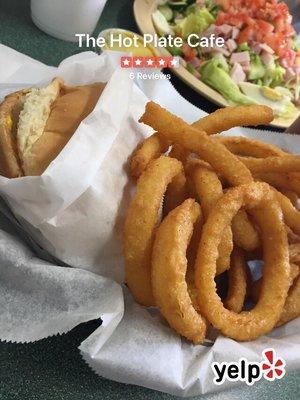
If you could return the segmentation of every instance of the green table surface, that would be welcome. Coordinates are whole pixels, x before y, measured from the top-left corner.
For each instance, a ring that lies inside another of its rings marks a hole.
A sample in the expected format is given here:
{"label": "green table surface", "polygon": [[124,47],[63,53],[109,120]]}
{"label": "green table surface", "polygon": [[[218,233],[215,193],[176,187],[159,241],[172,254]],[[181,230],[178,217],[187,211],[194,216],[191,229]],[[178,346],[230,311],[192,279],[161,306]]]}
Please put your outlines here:
{"label": "green table surface", "polygon": [[[82,341],[99,325],[99,321],[92,321],[75,328],[65,335],[48,338],[34,343],[26,344],[0,343],[0,400],[36,400],[64,400],[121,399],[125,400],[140,399],[167,400],[175,397],[133,385],[126,385],[104,379],[94,374],[82,360],[77,348]],[[65,58],[80,51],[77,44],[66,42],[50,37],[35,27],[30,18],[30,2],[26,0],[0,0],[0,42],[43,62],[50,65],[56,65]],[[288,372],[283,379],[274,383],[266,382],[259,382],[252,387],[244,385],[232,390],[201,397],[206,400],[268,399],[298,400],[300,396],[300,371]],[[138,31],[134,22],[131,0],[108,0],[107,4],[97,26],[95,34],[108,27],[119,27]],[[197,94],[193,92],[173,76],[172,82],[180,93],[194,104],[209,112],[214,110],[215,106]]]}

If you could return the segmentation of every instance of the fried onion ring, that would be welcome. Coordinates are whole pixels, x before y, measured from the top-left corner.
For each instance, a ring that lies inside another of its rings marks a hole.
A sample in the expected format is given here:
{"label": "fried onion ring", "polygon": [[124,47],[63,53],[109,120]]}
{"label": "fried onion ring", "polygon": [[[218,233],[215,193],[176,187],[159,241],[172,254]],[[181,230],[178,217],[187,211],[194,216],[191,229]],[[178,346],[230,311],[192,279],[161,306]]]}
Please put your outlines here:
{"label": "fried onion ring", "polygon": [[[156,132],[150,136],[142,141],[137,148],[133,154],[130,161],[130,171],[132,177],[137,178],[141,175],[148,165],[152,160],[157,158],[162,155],[167,151],[169,147],[169,143],[159,136],[157,132]],[[177,145],[173,145],[171,150],[169,154],[170,157],[178,159],[180,161],[184,162],[186,158],[189,153],[182,147]]]}
{"label": "fried onion ring", "polygon": [[251,125],[255,126],[263,124],[268,124],[275,118],[271,108],[263,105],[240,105],[229,107],[221,108],[197,121],[193,125],[194,128],[200,129],[210,135],[219,133],[230,129],[237,126],[247,126]]}
{"label": "fried onion ring", "polygon": [[151,162],[147,168],[138,180],[136,193],[129,207],[125,222],[124,231],[125,279],[136,301],[141,304],[146,306],[150,306],[154,305],[154,300],[152,295],[151,280],[151,254],[155,228],[157,221],[159,208],[168,184],[182,169],[182,164],[177,160],[162,155],[161,157]]}
{"label": "fried onion ring", "polygon": [[[236,126],[245,126],[252,125],[267,124],[272,121],[274,117],[272,110],[268,107],[260,105],[250,105],[248,106],[243,106],[227,107],[223,109],[220,109],[191,124],[192,127],[204,131],[209,135],[219,133]],[[150,161],[158,157],[166,152],[168,148],[168,143],[164,141],[162,137],[159,137],[158,133],[154,133],[153,135],[144,140],[132,156],[130,168],[131,168],[131,175],[136,178],[140,176]],[[273,156],[278,154],[269,154]]]}
{"label": "fried onion ring", "polygon": [[188,199],[181,205],[169,213],[157,230],[152,253],[152,283],[154,299],[162,314],[171,326],[180,334],[196,344],[202,343],[205,337],[206,329],[206,323],[203,317],[194,309],[185,278],[187,267],[187,262],[186,255],[187,247],[192,235],[193,227],[200,213],[199,206],[193,199]]}
{"label": "fried onion ring", "polygon": [[299,263],[300,261],[300,243],[295,243],[297,244],[290,244],[289,247],[289,252],[290,262],[297,263]]}
{"label": "fried onion ring", "polygon": [[290,228],[297,234],[300,235],[300,212],[293,206],[291,202],[288,198],[278,191],[276,189],[272,188],[281,207],[286,225]]}
{"label": "fried onion ring", "polygon": [[152,160],[157,158],[168,150],[169,145],[156,133],[143,140],[133,154],[131,158],[130,165],[131,177],[138,178],[142,174],[148,165]]}
{"label": "fried onion ring", "polygon": [[181,204],[185,200],[189,197],[186,179],[185,175],[182,170],[170,183],[167,188],[164,200],[163,207],[163,215],[165,216],[172,210]]}
{"label": "fried onion ring", "polygon": [[232,221],[232,229],[234,241],[237,246],[245,250],[251,252],[260,247],[260,241],[258,233],[249,219],[247,213],[243,210],[239,210],[235,216]]}
{"label": "fried onion ring", "polygon": [[264,158],[246,157],[239,157],[239,160],[243,162],[252,173],[254,174],[262,172],[300,172],[300,156],[294,155],[286,155],[284,156],[273,156]]}
{"label": "fried onion ring", "polygon": [[[178,206],[185,200],[189,197],[189,192],[186,178],[184,172],[180,172],[172,181],[168,186],[165,196],[163,208],[163,215],[166,215],[172,210]],[[184,165],[186,164],[187,158],[189,154],[186,150],[179,145],[174,144],[168,156],[179,160]]]}
{"label": "fried onion ring", "polygon": [[[192,177],[194,185],[201,207],[205,220],[208,218],[210,211],[218,200],[222,197],[223,193],[222,185],[214,171],[213,171],[196,163],[193,172]],[[217,275],[218,275],[230,268],[230,257],[233,247],[233,241],[231,229],[229,225],[224,231],[222,237],[218,250],[219,252],[219,256],[217,262]]]}
{"label": "fried onion ring", "polygon": [[288,293],[287,299],[281,316],[276,326],[280,326],[300,316],[300,275],[298,275]]}
{"label": "fried onion ring", "polygon": [[[289,286],[290,267],[288,249],[287,236],[280,208],[269,186],[263,183],[249,183],[229,190],[216,204],[203,228],[195,266],[195,283],[198,290],[198,300],[201,312],[208,320],[226,336],[242,341],[255,339],[271,330],[279,319],[283,309]],[[233,217],[242,206],[246,206],[253,216],[261,231],[264,251],[264,262],[262,286],[259,300],[255,308],[250,311],[244,311],[238,314],[225,308],[216,292],[215,276],[216,272],[216,262],[218,255],[218,248],[222,235],[223,230],[230,224]]]}
{"label": "fried onion ring", "polygon": [[[210,210],[215,203],[223,194],[222,185],[217,175],[210,167],[206,167],[201,160],[191,160],[188,165],[188,172],[193,178],[193,185],[199,198],[205,218],[207,218]],[[240,247],[247,251],[252,251],[259,247],[260,243],[258,234],[252,224],[249,220],[247,214],[244,210],[239,210],[232,222],[232,230],[234,242]],[[223,238],[220,245],[220,261],[218,258],[217,275],[226,270],[222,268],[222,264],[227,266],[227,270],[229,267],[229,259],[232,248],[232,240],[231,235],[227,232]],[[224,256],[223,260],[226,264],[222,263],[221,253]]]}
{"label": "fried onion ring", "polygon": [[237,157],[230,152],[223,144],[211,140],[204,131],[200,131],[190,126],[180,118],[174,115],[157,104],[153,102],[147,102],[145,112],[142,116],[139,121],[148,125],[157,130],[162,138],[173,143],[178,143],[188,150],[199,154],[202,159],[210,164],[216,171],[220,173],[234,186],[252,182],[253,180],[251,173]]}
{"label": "fried onion ring", "polygon": [[288,237],[288,241],[290,245],[291,244],[300,243],[300,236],[294,233],[290,227],[286,225],[286,229]]}
{"label": "fried onion ring", "polygon": [[184,166],[186,162],[190,153],[191,152],[187,150],[178,144],[174,143],[169,154],[170,157],[175,158],[183,163]]}
{"label": "fried onion ring", "polygon": [[289,199],[295,208],[297,205],[299,196],[298,198],[298,195],[294,191],[285,189],[287,190],[281,189],[283,190],[278,190]]}
{"label": "fried onion ring", "polygon": [[[258,300],[259,299],[262,282],[262,277],[251,284],[250,295],[251,299],[256,303]],[[297,264],[291,263],[290,264],[290,286],[292,285],[296,277],[298,276],[299,272],[299,267]]]}
{"label": "fried onion ring", "polygon": [[245,258],[244,252],[238,248],[234,248],[234,249],[231,255],[231,263],[230,268],[228,272],[228,291],[226,299],[224,301],[224,306],[228,309],[233,311],[237,313],[241,312],[244,304],[247,292],[247,284],[248,280],[247,265]]}
{"label": "fried onion ring", "polygon": [[262,173],[254,174],[254,179],[266,182],[277,189],[281,191],[284,190],[291,190],[295,192],[299,197],[300,195],[300,181],[296,176],[295,178],[295,173],[286,174],[282,173],[274,172],[260,172]]}
{"label": "fried onion ring", "polygon": [[222,143],[234,154],[241,156],[248,156],[252,157],[263,158],[271,156],[284,156],[288,154],[275,145],[270,144],[257,140],[246,137],[238,136],[217,136],[212,138],[212,139]]}
{"label": "fried onion ring", "polygon": [[[209,135],[222,132],[236,126],[245,126],[252,125],[267,124],[273,120],[273,112],[269,107],[258,105],[251,105],[249,106],[243,106],[227,107],[224,109],[220,109],[193,123],[191,127],[205,131]],[[155,159],[166,152],[168,148],[168,143],[164,141],[162,137],[157,134],[159,133],[154,133],[153,135],[144,140],[132,156],[130,168],[131,170],[131,176],[136,178],[139,177],[151,160]],[[277,154],[269,154],[273,156]]]}

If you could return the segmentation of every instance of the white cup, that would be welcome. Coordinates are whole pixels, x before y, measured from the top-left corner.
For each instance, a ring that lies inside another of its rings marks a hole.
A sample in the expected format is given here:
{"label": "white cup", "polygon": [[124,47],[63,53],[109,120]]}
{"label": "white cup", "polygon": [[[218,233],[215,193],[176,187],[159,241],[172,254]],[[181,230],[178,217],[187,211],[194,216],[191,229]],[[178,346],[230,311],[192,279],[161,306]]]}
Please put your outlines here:
{"label": "white cup", "polygon": [[76,42],[79,39],[74,34],[91,34],[94,30],[105,5],[107,0],[31,0],[31,17],[36,26],[48,34],[60,39]]}

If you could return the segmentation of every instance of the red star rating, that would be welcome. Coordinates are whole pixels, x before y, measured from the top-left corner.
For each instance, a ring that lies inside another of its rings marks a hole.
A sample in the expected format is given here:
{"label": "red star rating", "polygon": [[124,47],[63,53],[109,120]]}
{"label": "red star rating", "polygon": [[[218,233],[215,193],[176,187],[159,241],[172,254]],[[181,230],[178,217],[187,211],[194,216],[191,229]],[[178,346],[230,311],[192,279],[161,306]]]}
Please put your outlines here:
{"label": "red star rating", "polygon": [[146,58],[143,57],[133,57],[133,67],[141,68],[144,67],[144,63],[145,63],[144,59]]}
{"label": "red star rating", "polygon": [[133,65],[133,59],[132,57],[128,57],[124,56],[120,58],[120,64],[122,68],[131,68]]}
{"label": "red star rating", "polygon": [[163,68],[167,67],[168,63],[168,61],[167,57],[157,57],[156,62],[156,66],[159,68]]}
{"label": "red star rating", "polygon": [[165,68],[178,68],[179,66],[179,58],[177,57],[136,57],[124,56],[120,58],[120,66],[123,68],[160,68],[158,69]]}
{"label": "red star rating", "polygon": [[170,57],[169,60],[168,67],[171,68],[178,68],[179,66],[179,58],[177,57]]}
{"label": "red star rating", "polygon": [[156,57],[144,57],[145,62],[144,66],[145,64],[145,67],[154,68],[156,67]]}

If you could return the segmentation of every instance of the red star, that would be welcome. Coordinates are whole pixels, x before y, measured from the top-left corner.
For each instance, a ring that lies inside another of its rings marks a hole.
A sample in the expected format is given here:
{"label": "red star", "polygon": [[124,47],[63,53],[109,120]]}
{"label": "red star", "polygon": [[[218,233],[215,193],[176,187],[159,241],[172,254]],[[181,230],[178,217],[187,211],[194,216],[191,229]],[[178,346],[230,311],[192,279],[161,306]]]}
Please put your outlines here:
{"label": "red star", "polygon": [[124,56],[123,55],[120,59],[120,64],[122,68],[131,68],[133,65],[133,61],[132,57]]}
{"label": "red star", "polygon": [[144,67],[145,61],[144,62],[144,57],[133,57],[133,67],[141,68]]}

